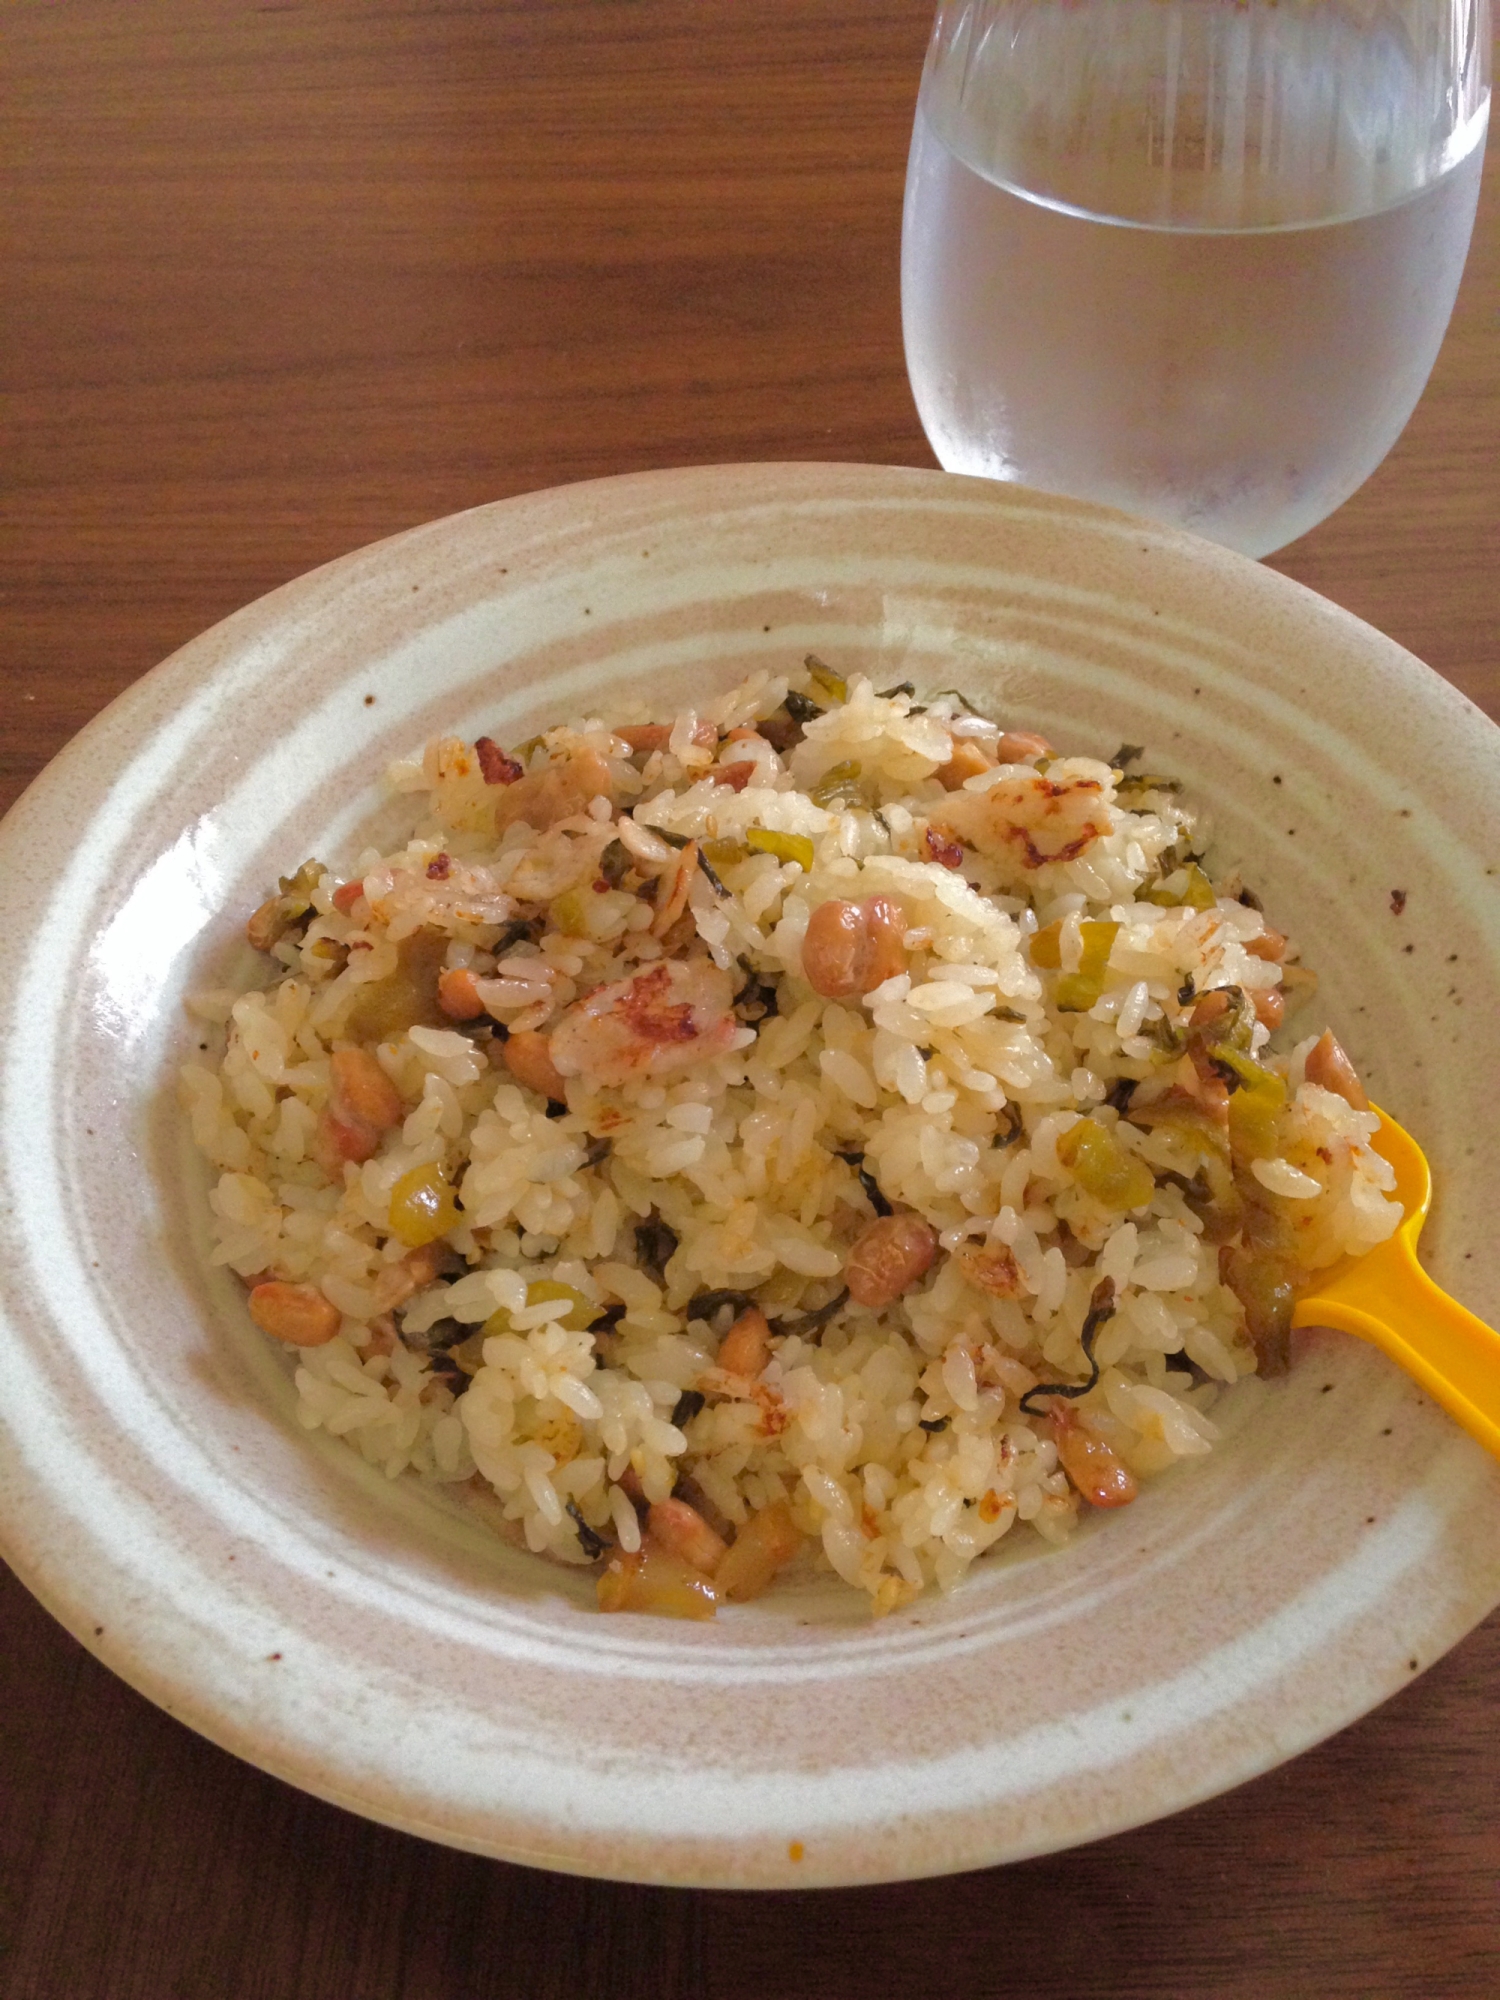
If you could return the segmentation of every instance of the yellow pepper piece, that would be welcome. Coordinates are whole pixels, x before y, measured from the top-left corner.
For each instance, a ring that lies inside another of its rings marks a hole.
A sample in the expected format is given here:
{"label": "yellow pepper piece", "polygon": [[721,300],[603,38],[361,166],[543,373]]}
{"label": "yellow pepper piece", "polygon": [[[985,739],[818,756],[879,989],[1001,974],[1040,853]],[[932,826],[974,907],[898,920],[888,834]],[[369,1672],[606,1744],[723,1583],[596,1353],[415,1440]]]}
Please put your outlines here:
{"label": "yellow pepper piece", "polygon": [[583,893],[576,889],[572,889],[557,897],[551,907],[552,920],[559,931],[567,936],[584,936],[588,929]]}
{"label": "yellow pepper piece", "polygon": [[[1199,865],[1190,862],[1157,885],[1141,893],[1141,900],[1161,907],[1176,907],[1189,906],[1200,911],[1214,907],[1217,899],[1211,884]],[[1178,889],[1168,888],[1167,884],[1176,880],[1179,875],[1185,879]]]}
{"label": "yellow pepper piece", "polygon": [[1187,868],[1187,885],[1183,899],[1184,903],[1200,911],[1215,908],[1217,899],[1213,886],[1204,872],[1196,863],[1188,863]]}
{"label": "yellow pepper piece", "polygon": [[[575,1288],[554,1279],[537,1279],[527,1285],[526,1304],[530,1306],[562,1298],[570,1302],[569,1312],[553,1323],[571,1330],[584,1330],[598,1318],[602,1309]],[[514,1331],[512,1314],[502,1306],[489,1316],[480,1330],[483,1338]]]}
{"label": "yellow pepper piece", "polygon": [[1240,1081],[1229,1097],[1228,1116],[1231,1153],[1238,1162],[1273,1157],[1279,1152],[1279,1121],[1288,1096],[1285,1080],[1228,1045],[1220,1045],[1213,1049],[1214,1058],[1231,1068]]}
{"label": "yellow pepper piece", "polygon": [[344,1033],[353,1041],[372,1043],[392,1037],[415,1025],[452,1028],[453,1022],[437,1004],[437,983],[444,967],[449,939],[442,931],[425,928],[412,933],[397,946],[397,968],[384,978],[361,985],[345,1019]]}
{"label": "yellow pepper piece", "polygon": [[596,1583],[599,1610],[606,1612],[633,1611],[656,1615],[703,1620],[715,1617],[719,1599],[713,1581],[649,1539],[637,1553],[615,1551]]}
{"label": "yellow pepper piece", "polygon": [[813,865],[815,849],[812,840],[805,836],[780,832],[758,826],[752,826],[746,830],[745,839],[751,849],[772,854],[781,860],[795,862],[806,872],[810,873]]}
{"label": "yellow pepper piece", "polygon": [[599,1315],[601,1309],[575,1288],[556,1280],[540,1279],[527,1284],[527,1306],[560,1299],[570,1300],[570,1311],[552,1324],[559,1324],[570,1330],[585,1330]]}
{"label": "yellow pepper piece", "polygon": [[398,1180],[392,1190],[389,1213],[389,1229],[402,1242],[414,1248],[429,1244],[450,1233],[461,1221],[461,1212],[441,1166],[435,1163],[427,1163],[412,1169]]}
{"label": "yellow pepper piece", "polygon": [[1112,922],[1085,921],[1080,926],[1083,949],[1078,970],[1059,979],[1054,993],[1059,1010],[1085,1012],[1095,1004],[1102,993],[1111,951],[1120,926]]}
{"label": "yellow pepper piece", "polygon": [[1031,939],[1030,952],[1033,965],[1042,970],[1056,970],[1060,968],[1060,945],[1061,921],[1056,921],[1037,932]]}
{"label": "yellow pepper piece", "polygon": [[1126,1150],[1109,1129],[1090,1118],[1083,1118],[1056,1141],[1057,1159],[1072,1171],[1079,1185],[1105,1207],[1121,1212],[1146,1206],[1155,1192],[1155,1179],[1147,1163]]}
{"label": "yellow pepper piece", "polygon": [[870,804],[872,796],[871,788],[861,777],[862,767],[858,761],[846,760],[832,765],[808,793],[813,802],[826,809]]}
{"label": "yellow pepper piece", "polygon": [[748,858],[750,850],[745,842],[735,837],[721,836],[700,842],[700,852],[710,865],[718,869],[734,866]]}
{"label": "yellow pepper piece", "polygon": [[1285,1374],[1289,1364],[1289,1339],[1296,1294],[1295,1272],[1289,1264],[1271,1255],[1236,1247],[1227,1261],[1227,1284],[1245,1309],[1246,1329],[1256,1350],[1260,1372],[1264,1375]]}
{"label": "yellow pepper piece", "polygon": [[810,654],[805,657],[804,663],[815,686],[832,701],[843,702],[847,699],[847,683],[844,678],[838,675],[815,655]]}
{"label": "yellow pepper piece", "polygon": [[556,1464],[563,1465],[577,1457],[583,1443],[583,1430],[578,1418],[569,1408],[558,1404],[550,1397],[543,1401],[525,1395],[515,1404],[515,1436],[540,1445],[551,1454]]}
{"label": "yellow pepper piece", "polygon": [[[1095,1004],[1102,992],[1110,954],[1120,926],[1114,922],[1086,921],[1080,925],[1082,953],[1078,970],[1059,979],[1055,997],[1060,1009],[1066,1011],[1086,1011]],[[1061,922],[1056,922],[1036,933],[1031,940],[1030,953],[1033,965],[1044,970],[1060,970]]]}
{"label": "yellow pepper piece", "polygon": [[[1104,991],[1104,977],[1110,965],[1110,954],[1120,933],[1119,924],[1079,924],[1085,951],[1075,972],[1064,972],[1058,983],[1057,1003],[1065,1014],[1086,1014]],[[1032,940],[1032,963],[1044,972],[1056,972],[1062,965],[1062,924],[1058,922],[1038,931]]]}

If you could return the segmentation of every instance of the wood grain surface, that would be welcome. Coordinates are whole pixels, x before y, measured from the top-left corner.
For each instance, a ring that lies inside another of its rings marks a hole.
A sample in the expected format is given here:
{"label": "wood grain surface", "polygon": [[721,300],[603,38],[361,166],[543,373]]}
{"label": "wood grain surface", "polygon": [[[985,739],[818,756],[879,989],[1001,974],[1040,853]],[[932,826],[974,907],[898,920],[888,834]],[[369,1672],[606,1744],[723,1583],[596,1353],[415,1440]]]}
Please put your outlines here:
{"label": "wood grain surface", "polygon": [[[21,2],[2,25],[5,435],[0,536],[0,806],[100,707],[179,643],[265,589],[370,539],[474,503],[581,477],[694,461],[821,458],[931,464],[904,379],[897,280],[901,190],[928,0],[340,0],[249,8],[205,0]],[[6,1575],[0,1592],[0,2000],[553,2000],[800,2000],[800,1996],[1224,1996],[1224,2000],[1491,2000],[1500,1989],[1500,1616],[1373,1715],[1274,1774],[1173,1819],[1070,1854],[961,1878],[870,1890],[738,1897],[590,1884],[451,1853],[305,1798],[194,1737],[106,1673]],[[1389,461],[1339,514],[1274,562],[1379,625],[1500,716],[1500,160],[1494,161],[1455,319],[1427,395]]]}

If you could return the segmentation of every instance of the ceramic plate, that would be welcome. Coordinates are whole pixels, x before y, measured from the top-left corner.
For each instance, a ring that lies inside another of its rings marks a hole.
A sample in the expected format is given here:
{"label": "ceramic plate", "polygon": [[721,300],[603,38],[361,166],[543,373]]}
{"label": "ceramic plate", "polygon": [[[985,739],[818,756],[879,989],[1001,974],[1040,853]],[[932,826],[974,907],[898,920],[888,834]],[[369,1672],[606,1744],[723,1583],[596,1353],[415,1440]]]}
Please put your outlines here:
{"label": "ceramic plate", "polygon": [[1500,981],[1500,734],[1452,688],[1385,638],[1272,572],[1203,543],[1069,503],[923,471],[811,466],[711,468],[610,480],[508,501],[407,533],[286,586],[186,647],[94,722],[23,798],[0,834],[4,910],[0,1534],[19,1575],[82,1642],[147,1696],[233,1752],[316,1794],[418,1834],[525,1863],[671,1884],[841,1884],[970,1868],[1114,1833],[1258,1774],[1371,1708],[1462,1636],[1500,1599],[1500,1470],[1372,1349],[1315,1334],[1289,1381],[1235,1391],[1223,1447],[1052,1554],[1016,1552],[880,1624],[833,1585],[792,1590],[700,1626],[596,1614],[591,1581],[502,1546],[448,1503],[297,1427],[287,1366],[249,1324],[239,1287],[205,1263],[205,1176],[182,1147],[171,1077],[192,1042],[183,993],[249,969],[240,928],[277,874],[309,853],[345,860],[382,815],[381,768],[440,729],[510,738],[646,688],[665,711],[695,688],[803,656],[984,696],[1009,721],[1101,755],[1130,739],[1213,808],[1218,865],[1239,865],[1324,975],[1323,1005],[1381,1101],[1426,1143],[1439,1187],[1426,1242],[1437,1277],[1486,1317],[1500,1314],[1495,1040],[1478,1035]]}

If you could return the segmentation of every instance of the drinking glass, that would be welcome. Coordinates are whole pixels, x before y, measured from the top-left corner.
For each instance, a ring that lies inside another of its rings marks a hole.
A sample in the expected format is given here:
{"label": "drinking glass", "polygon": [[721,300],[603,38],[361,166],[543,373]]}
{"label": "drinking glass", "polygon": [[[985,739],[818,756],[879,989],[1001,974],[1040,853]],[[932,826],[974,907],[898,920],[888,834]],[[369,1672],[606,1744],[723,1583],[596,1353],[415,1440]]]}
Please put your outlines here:
{"label": "drinking glass", "polygon": [[1177,524],[1255,556],[1279,548],[1331,513],[1369,476],[1404,427],[1428,377],[1452,309],[1472,229],[1489,115],[1489,0],[940,0],[924,71],[908,168],[902,244],[903,326],[909,375],[925,431],[943,467],[1101,501]]}

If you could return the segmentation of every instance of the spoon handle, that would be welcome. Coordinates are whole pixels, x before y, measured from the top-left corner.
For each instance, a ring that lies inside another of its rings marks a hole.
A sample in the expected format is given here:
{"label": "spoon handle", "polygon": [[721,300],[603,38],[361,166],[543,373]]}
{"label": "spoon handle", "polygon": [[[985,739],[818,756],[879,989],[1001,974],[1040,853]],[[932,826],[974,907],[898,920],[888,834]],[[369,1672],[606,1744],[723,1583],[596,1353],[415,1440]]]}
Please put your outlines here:
{"label": "spoon handle", "polygon": [[1322,1288],[1298,1300],[1293,1317],[1293,1326],[1328,1326],[1368,1340],[1395,1361],[1490,1452],[1500,1458],[1500,1335],[1440,1288],[1420,1265],[1408,1242],[1399,1237],[1371,1253]]}

